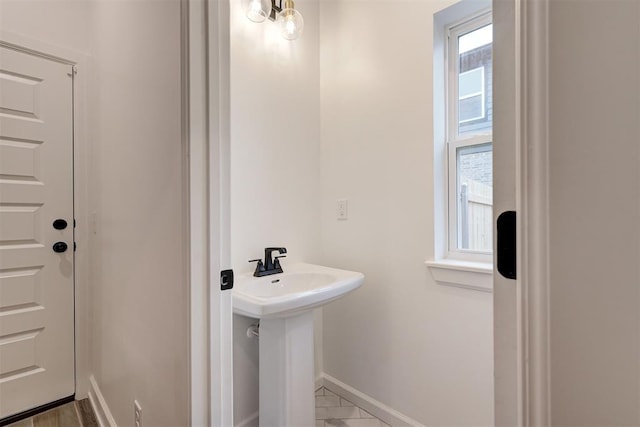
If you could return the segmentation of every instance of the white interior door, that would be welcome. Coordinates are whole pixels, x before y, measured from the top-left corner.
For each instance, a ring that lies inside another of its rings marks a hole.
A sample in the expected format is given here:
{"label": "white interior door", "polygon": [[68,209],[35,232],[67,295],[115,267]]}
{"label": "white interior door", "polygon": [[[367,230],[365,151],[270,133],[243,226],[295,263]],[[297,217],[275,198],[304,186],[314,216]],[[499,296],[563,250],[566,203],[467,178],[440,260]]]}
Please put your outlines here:
{"label": "white interior door", "polygon": [[494,212],[495,218],[505,211],[515,211],[517,215],[515,247],[517,251],[517,280],[509,279],[498,273],[494,272],[495,420],[495,426],[550,425],[549,298],[549,185],[548,166],[549,152],[548,131],[549,109],[548,38],[549,0],[493,0],[494,36]]}
{"label": "white interior door", "polygon": [[191,286],[191,426],[233,427],[232,307],[230,290],[222,291],[220,285],[220,271],[230,267],[229,182],[229,56],[230,42],[228,1],[195,0],[184,3],[189,21],[187,38],[189,47],[188,75],[189,107],[189,135]]}
{"label": "white interior door", "polygon": [[[494,225],[504,211],[517,211],[516,195],[518,166],[516,145],[518,141],[517,136],[517,71],[516,4],[518,0],[494,0],[493,5],[494,33],[494,124],[493,163],[494,173]],[[520,394],[521,375],[519,349],[519,282],[505,277],[494,268],[494,317],[495,425],[512,427],[521,425],[522,416]],[[499,249],[494,241],[497,257]]]}
{"label": "white interior door", "polygon": [[74,276],[73,177],[72,66],[0,46],[0,419],[74,394]]}
{"label": "white interior door", "polygon": [[210,249],[211,287],[209,320],[211,365],[210,369],[211,397],[211,425],[217,427],[234,426],[233,413],[233,376],[232,307],[231,290],[220,291],[220,271],[230,268],[230,100],[230,24],[229,1],[224,1],[209,1],[208,14],[209,53],[208,80],[209,94],[208,98],[209,150],[208,156],[209,172],[209,229]]}

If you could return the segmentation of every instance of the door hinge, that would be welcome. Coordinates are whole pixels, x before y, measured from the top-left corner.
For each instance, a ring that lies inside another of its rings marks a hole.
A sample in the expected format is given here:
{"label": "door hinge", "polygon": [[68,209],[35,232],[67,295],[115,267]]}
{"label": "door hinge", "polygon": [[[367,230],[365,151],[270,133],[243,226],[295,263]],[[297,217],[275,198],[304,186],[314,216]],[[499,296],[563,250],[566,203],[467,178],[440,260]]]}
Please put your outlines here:
{"label": "door hinge", "polygon": [[233,270],[229,269],[230,270],[225,270],[221,271],[220,276],[220,281],[221,291],[232,289],[234,285],[234,275]]}

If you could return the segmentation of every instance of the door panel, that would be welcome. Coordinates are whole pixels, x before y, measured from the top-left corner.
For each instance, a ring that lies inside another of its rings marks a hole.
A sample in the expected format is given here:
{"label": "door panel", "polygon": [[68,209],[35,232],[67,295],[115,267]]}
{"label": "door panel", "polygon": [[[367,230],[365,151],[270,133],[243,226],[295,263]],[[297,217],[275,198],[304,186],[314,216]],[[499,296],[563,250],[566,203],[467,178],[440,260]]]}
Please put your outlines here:
{"label": "door panel", "polygon": [[[73,227],[57,230],[53,228],[53,221],[60,218],[73,225],[73,177],[72,66],[6,48],[0,46],[0,419],[74,394],[74,328]],[[51,246],[58,241],[64,242],[70,247],[65,252],[55,253]]]}
{"label": "door panel", "polygon": [[[513,0],[494,0],[493,5],[494,33],[494,81],[501,84],[494,84],[494,141],[493,146],[494,212],[494,225],[504,211],[518,211],[516,200],[516,190],[518,182],[518,155],[516,145],[518,141],[517,116],[517,103],[518,83],[516,77],[518,56],[516,42],[517,2]],[[518,364],[519,358],[519,336],[518,281],[506,278],[495,269],[494,274],[494,317],[495,425],[512,427],[521,425],[522,415],[520,387],[521,379],[521,368]]]}

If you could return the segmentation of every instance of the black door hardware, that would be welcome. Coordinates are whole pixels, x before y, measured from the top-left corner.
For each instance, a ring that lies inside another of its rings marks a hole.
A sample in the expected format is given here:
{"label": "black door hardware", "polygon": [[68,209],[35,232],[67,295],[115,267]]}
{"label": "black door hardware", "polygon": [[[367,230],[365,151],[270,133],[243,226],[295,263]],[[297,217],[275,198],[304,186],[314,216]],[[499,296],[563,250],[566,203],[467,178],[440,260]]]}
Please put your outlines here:
{"label": "black door hardware", "polygon": [[57,230],[62,230],[66,229],[67,225],[68,225],[66,220],[62,219],[56,219],[53,223],[53,228]]}
{"label": "black door hardware", "polygon": [[65,242],[61,242],[61,241],[53,244],[53,251],[57,253],[61,253],[65,252],[68,248],[68,246]]}
{"label": "black door hardware", "polygon": [[220,274],[220,281],[221,289],[222,291],[232,289],[234,285],[234,275],[233,270],[223,270]]}
{"label": "black door hardware", "polygon": [[497,271],[506,278],[516,280],[517,243],[516,211],[505,211],[497,219]]}

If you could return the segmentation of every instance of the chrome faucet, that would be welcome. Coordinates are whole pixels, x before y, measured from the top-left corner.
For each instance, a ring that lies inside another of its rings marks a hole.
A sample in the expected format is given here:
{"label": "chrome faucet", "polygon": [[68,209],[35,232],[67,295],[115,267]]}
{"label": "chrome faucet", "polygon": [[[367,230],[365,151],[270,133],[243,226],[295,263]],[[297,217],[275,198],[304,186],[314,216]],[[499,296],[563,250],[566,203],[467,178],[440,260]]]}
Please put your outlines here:
{"label": "chrome faucet", "polygon": [[[249,262],[257,262],[256,268],[253,275],[256,277],[260,277],[284,272],[283,271],[279,259],[285,257],[287,252],[286,248],[269,247],[265,249],[265,257],[264,262],[259,259],[250,260]],[[281,256],[272,257],[272,252],[278,252]]]}

